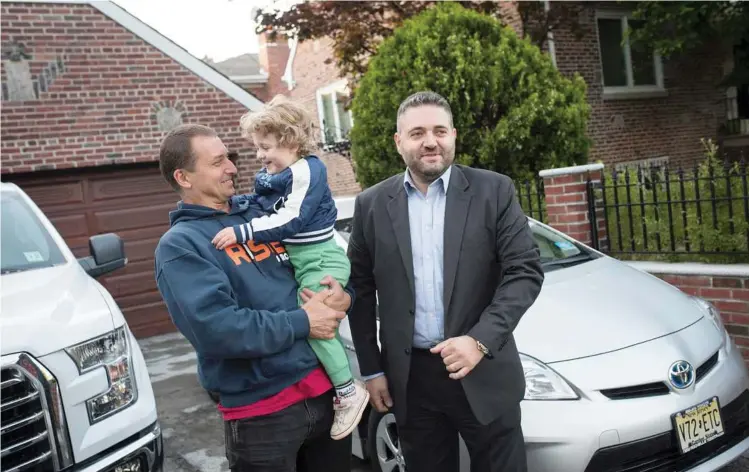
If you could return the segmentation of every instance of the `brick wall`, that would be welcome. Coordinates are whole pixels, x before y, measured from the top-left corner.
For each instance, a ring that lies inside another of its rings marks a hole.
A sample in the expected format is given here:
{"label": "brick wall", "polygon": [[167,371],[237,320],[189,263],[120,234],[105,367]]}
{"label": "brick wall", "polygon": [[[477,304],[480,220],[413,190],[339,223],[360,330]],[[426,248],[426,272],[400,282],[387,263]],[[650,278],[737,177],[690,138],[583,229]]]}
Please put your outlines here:
{"label": "brick wall", "polygon": [[[717,86],[723,75],[723,55],[715,48],[705,48],[703,52],[681,59],[664,60],[664,83],[668,96],[661,98],[643,98],[623,100],[603,100],[603,82],[595,18],[596,3],[588,3],[580,11],[579,18],[582,26],[583,37],[578,41],[569,28],[559,28],[554,31],[557,65],[562,73],[568,75],[579,72],[588,84],[588,100],[593,110],[589,124],[589,135],[594,141],[590,156],[590,162],[602,161],[607,164],[668,156],[671,163],[690,163],[703,156],[700,138],[715,137],[719,126],[725,116],[724,102],[725,92]],[[598,1],[598,6],[610,10],[617,5]]]}
{"label": "brick wall", "polygon": [[[599,164],[590,165],[550,170],[540,172],[540,176],[544,179],[545,200],[549,225],[588,245],[592,245],[591,223],[589,215],[587,181],[600,182],[602,174],[603,165]],[[597,212],[598,241],[606,242],[605,221],[603,217],[603,206],[599,205]]]}
{"label": "brick wall", "polygon": [[2,173],[23,173],[44,170],[109,165],[158,160],[158,149],[165,132],[158,122],[166,123],[169,116],[181,116],[181,121],[205,124],[215,129],[227,146],[240,154],[240,189],[248,190],[258,166],[251,148],[239,135],[238,122],[246,108],[92,7],[84,4],[3,3],[1,7],[2,51],[8,51],[14,41],[23,43],[29,55],[29,71],[38,88],[31,100],[8,100],[7,61],[3,63],[2,80],[4,88],[0,129]]}

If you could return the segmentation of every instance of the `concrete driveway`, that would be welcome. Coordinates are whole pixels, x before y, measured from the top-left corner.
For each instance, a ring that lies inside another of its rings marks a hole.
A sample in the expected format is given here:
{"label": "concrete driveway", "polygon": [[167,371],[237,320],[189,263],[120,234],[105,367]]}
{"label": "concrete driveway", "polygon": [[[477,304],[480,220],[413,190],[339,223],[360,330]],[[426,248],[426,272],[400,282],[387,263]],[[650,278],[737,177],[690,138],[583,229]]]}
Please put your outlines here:
{"label": "concrete driveway", "polygon": [[[196,355],[190,344],[180,334],[176,333],[138,341],[144,354],[155,393],[159,416],[164,436],[165,458],[164,472],[229,472],[228,463],[225,457],[224,444],[224,432],[221,418],[214,403],[200,385],[197,379]],[[364,472],[370,470],[366,465],[352,457],[352,472]]]}
{"label": "concrete driveway", "polygon": [[[224,453],[224,436],[221,418],[213,402],[198,383],[195,351],[180,334],[176,333],[138,341],[144,354],[156,397],[160,423],[163,430],[166,454],[164,472],[230,472]],[[720,472],[749,472],[749,458],[743,458],[734,464],[721,470]],[[352,457],[352,472],[367,472],[372,470],[368,465]]]}

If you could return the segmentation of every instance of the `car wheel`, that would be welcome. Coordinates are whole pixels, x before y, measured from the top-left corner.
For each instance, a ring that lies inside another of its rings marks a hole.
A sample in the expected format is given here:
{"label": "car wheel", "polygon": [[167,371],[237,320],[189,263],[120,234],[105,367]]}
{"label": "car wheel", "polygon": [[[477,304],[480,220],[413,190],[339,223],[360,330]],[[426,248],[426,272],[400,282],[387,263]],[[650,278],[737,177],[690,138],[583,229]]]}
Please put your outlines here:
{"label": "car wheel", "polygon": [[374,472],[406,472],[405,461],[403,456],[399,439],[394,413],[388,413],[382,414],[372,409],[369,417],[367,446],[369,458]]}

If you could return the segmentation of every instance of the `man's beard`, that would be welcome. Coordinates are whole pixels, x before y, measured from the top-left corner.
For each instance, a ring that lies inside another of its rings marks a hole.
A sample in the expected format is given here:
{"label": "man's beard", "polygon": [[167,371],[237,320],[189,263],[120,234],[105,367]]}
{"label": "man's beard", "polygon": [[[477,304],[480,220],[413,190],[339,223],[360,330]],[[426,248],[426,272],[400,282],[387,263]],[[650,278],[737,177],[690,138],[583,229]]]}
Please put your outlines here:
{"label": "man's beard", "polygon": [[437,152],[441,158],[440,163],[426,164],[422,161],[423,153],[419,153],[410,160],[412,164],[412,172],[416,172],[424,181],[431,182],[439,178],[452,163],[454,159],[454,148],[450,149],[443,149],[439,148]]}

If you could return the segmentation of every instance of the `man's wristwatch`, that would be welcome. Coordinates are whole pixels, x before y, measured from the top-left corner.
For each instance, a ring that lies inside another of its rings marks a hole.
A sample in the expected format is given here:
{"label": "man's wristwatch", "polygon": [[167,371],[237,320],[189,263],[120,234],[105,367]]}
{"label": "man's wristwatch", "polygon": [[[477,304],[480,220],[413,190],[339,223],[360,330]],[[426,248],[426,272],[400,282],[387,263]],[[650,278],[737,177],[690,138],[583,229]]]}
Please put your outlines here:
{"label": "man's wristwatch", "polygon": [[476,340],[478,350],[482,352],[484,356],[489,357],[491,357],[489,349],[480,341]]}

